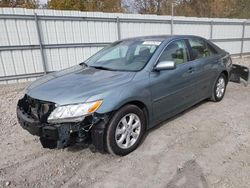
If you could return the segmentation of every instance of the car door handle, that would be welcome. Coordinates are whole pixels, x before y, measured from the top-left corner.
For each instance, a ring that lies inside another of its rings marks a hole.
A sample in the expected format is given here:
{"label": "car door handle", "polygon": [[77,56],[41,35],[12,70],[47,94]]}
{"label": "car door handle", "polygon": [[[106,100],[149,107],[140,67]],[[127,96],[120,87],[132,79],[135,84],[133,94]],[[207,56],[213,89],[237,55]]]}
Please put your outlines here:
{"label": "car door handle", "polygon": [[189,67],[188,69],[188,73],[193,73],[194,72],[194,68],[193,67]]}

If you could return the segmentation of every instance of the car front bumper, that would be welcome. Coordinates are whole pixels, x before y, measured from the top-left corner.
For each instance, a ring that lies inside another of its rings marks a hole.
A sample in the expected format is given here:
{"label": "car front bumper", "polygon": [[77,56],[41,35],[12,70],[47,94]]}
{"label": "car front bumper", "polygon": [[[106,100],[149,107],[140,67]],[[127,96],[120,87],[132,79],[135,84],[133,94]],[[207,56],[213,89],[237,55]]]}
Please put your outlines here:
{"label": "car front bumper", "polygon": [[[82,123],[84,122],[78,123],[66,123],[54,124],[42,123],[35,119],[30,116],[26,113],[18,105],[17,110],[17,117],[18,121],[22,128],[26,130],[31,134],[40,137],[41,144],[45,148],[49,148],[51,149],[56,148],[60,149],[70,145],[83,143],[89,145],[91,150],[96,150],[100,152],[105,152],[104,145],[104,138],[105,128],[107,123],[107,119],[101,117],[97,118],[91,129],[87,131],[83,128]],[[89,127],[86,124],[85,127]]]}

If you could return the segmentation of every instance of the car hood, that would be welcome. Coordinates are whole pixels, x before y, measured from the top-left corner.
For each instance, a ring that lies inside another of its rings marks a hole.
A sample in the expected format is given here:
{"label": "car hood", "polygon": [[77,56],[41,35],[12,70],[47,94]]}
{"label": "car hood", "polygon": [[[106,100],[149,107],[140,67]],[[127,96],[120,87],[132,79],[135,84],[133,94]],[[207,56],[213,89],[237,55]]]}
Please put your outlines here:
{"label": "car hood", "polygon": [[90,97],[96,95],[100,95],[108,90],[113,89],[130,81],[131,81],[135,74],[135,72],[128,72],[114,71],[102,70],[89,67],[85,67],[80,65],[78,65],[58,72],[52,73],[45,76],[32,83],[28,86],[26,90],[26,94],[33,98],[45,101],[48,101],[56,103],[60,105],[70,104],[84,102]]}

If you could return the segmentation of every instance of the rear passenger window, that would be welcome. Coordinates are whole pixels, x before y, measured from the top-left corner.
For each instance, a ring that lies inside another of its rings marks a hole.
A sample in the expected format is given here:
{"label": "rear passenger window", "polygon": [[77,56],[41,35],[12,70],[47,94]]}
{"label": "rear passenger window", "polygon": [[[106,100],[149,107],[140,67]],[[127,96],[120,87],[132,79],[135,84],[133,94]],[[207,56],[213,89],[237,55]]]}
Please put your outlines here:
{"label": "rear passenger window", "polygon": [[192,49],[193,54],[193,58],[195,59],[199,59],[205,57],[211,56],[217,53],[215,49],[213,49],[213,47],[209,44],[203,40],[201,39],[189,39],[189,42]]}
{"label": "rear passenger window", "polygon": [[209,53],[209,55],[213,55],[217,54],[217,52],[209,43],[205,43],[207,44],[207,48]]}
{"label": "rear passenger window", "polygon": [[159,59],[159,62],[166,61],[173,61],[177,64],[180,64],[184,63],[188,61],[188,50],[186,44],[184,40],[178,40],[180,41],[175,41],[169,44],[166,48],[161,55]]}

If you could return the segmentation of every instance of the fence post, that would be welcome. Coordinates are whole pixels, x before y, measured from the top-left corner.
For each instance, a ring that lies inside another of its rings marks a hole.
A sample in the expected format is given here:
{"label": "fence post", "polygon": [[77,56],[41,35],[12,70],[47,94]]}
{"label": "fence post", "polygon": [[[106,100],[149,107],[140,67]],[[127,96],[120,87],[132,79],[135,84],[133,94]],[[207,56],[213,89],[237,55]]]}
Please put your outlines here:
{"label": "fence post", "polygon": [[34,13],[36,26],[37,33],[39,42],[40,51],[43,65],[44,74],[47,74],[47,69],[46,65],[44,52],[43,49],[41,34],[38,20],[38,17],[36,13]]}
{"label": "fence post", "polygon": [[241,48],[240,57],[242,58],[243,55],[244,45],[245,32],[245,28],[246,22],[243,22],[242,29],[242,35],[241,44]]}
{"label": "fence post", "polygon": [[213,39],[213,21],[211,21],[210,24],[210,40]]}
{"label": "fence post", "polygon": [[173,32],[174,23],[174,19],[172,15],[171,20],[171,35],[173,35],[174,30]]}
{"label": "fence post", "polygon": [[173,35],[173,34],[174,30],[173,32],[174,22],[174,4],[172,1],[171,6],[171,35]]}
{"label": "fence post", "polygon": [[116,20],[117,24],[117,32],[118,40],[122,39],[121,38],[121,34],[120,25],[120,19],[118,15]]}

